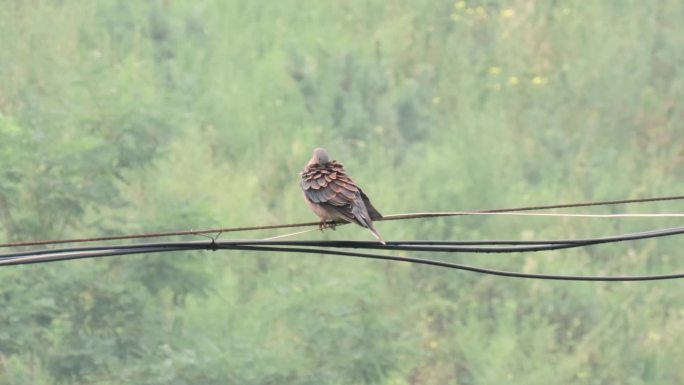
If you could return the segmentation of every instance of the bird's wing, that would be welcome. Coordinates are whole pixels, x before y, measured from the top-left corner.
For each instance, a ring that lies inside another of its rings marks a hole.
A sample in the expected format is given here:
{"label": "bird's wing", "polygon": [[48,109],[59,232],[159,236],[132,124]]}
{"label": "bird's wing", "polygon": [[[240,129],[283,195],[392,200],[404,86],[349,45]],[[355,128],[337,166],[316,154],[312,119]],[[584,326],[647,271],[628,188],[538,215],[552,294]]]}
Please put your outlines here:
{"label": "bird's wing", "polygon": [[366,194],[359,188],[359,192],[367,210],[371,220],[376,221],[374,220],[379,220],[383,218],[382,214],[374,207],[370,201],[370,200]]}

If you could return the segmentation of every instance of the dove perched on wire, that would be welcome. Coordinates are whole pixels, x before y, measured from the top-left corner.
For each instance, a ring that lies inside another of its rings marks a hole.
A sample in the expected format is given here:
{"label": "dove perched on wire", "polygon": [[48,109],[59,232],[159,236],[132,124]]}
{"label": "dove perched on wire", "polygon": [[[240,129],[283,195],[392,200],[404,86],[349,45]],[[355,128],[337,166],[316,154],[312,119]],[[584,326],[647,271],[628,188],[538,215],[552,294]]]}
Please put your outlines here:
{"label": "dove perched on wire", "polygon": [[300,186],[304,193],[305,199],[311,210],[321,218],[319,227],[322,231],[325,226],[325,222],[330,220],[334,221],[338,220],[355,223],[369,230],[381,243],[386,244],[373,225],[373,220],[378,220],[383,217],[373,206],[368,197],[346,173],[342,164],[330,159],[326,150],[322,148],[316,148],[311,159],[307,164],[301,174]]}

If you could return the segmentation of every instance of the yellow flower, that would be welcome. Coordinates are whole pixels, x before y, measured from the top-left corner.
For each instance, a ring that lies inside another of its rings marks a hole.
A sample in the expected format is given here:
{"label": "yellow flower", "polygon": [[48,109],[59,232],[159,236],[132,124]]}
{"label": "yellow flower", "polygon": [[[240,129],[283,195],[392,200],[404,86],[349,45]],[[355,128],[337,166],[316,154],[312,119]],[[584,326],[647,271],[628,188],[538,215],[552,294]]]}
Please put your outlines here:
{"label": "yellow flower", "polygon": [[516,85],[520,82],[519,81],[518,77],[514,76],[512,76],[508,78],[508,83],[511,85]]}
{"label": "yellow flower", "polygon": [[494,66],[493,66],[489,68],[489,73],[492,75],[499,75],[501,72],[501,68]]}
{"label": "yellow flower", "polygon": [[466,7],[466,2],[464,1],[459,1],[455,3],[454,6],[457,9],[462,9]]}
{"label": "yellow flower", "polygon": [[547,83],[548,81],[548,79],[544,77],[538,76],[534,76],[532,80],[532,83],[535,85],[543,85]]}
{"label": "yellow flower", "polygon": [[515,13],[514,9],[508,8],[507,9],[503,9],[501,12],[501,16],[504,18],[510,18],[514,17]]}
{"label": "yellow flower", "polygon": [[437,341],[433,340],[434,341],[431,341],[429,345],[431,347],[429,348],[436,349],[439,345],[439,343]]}
{"label": "yellow flower", "polygon": [[433,104],[439,104],[441,101],[440,97],[436,96],[432,99]]}

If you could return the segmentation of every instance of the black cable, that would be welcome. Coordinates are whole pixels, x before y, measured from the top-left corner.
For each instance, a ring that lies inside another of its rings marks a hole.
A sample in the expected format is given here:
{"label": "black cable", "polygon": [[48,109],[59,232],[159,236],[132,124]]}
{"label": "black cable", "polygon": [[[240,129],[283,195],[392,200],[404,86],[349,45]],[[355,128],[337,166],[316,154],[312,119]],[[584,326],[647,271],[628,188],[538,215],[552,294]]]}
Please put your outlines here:
{"label": "black cable", "polygon": [[621,276],[578,276],[524,273],[490,269],[473,266],[442,261],[409,257],[403,257],[366,253],[360,253],[321,249],[276,247],[246,246],[232,247],[234,248],[246,250],[273,251],[323,254],[330,255],[336,255],[372,259],[398,261],[442,267],[479,273],[483,274],[516,278],[521,278],[547,280],[586,281],[622,282],[631,281],[647,281],[677,279],[684,278],[684,273],[680,273],[657,275]]}
{"label": "black cable", "polygon": [[[505,277],[548,280],[584,281],[624,282],[629,281],[641,281],[664,280],[684,278],[684,273],[653,275],[623,276],[580,276],[522,273],[485,268],[436,260],[409,257],[341,251],[315,248],[293,247],[228,245],[223,247],[216,243],[218,249],[296,253],[301,253],[333,255],[382,260],[407,262],[460,270]],[[68,255],[69,253],[52,257],[50,259],[15,261],[10,260],[2,261],[3,265],[27,264],[86,258],[125,255],[129,254],[173,251],[192,250],[184,247],[173,248],[168,246],[158,248],[132,248],[124,250],[112,250]],[[213,248],[210,242],[207,247]]]}
{"label": "black cable", "polygon": [[[372,249],[415,251],[441,252],[484,253],[503,253],[545,251],[635,240],[684,234],[684,226],[671,228],[646,231],[615,236],[592,238],[556,240],[539,240],[533,241],[505,240],[461,241],[438,241],[428,240],[406,241],[389,241],[384,245],[374,241],[318,240],[301,241],[297,240],[251,240],[195,241],[152,243],[144,243],[128,245],[95,246],[55,249],[50,249],[0,254],[0,261],[12,258],[59,253],[73,252],[100,251],[113,249],[118,250],[141,248],[164,248],[198,250],[211,250],[220,246],[225,249],[233,245],[242,246],[287,246]],[[514,247],[471,247],[478,245],[514,245]]]}
{"label": "black cable", "polygon": [[[538,250],[548,250],[597,244],[675,235],[684,233],[684,227],[655,230],[610,237],[555,241],[432,241],[390,242],[384,246],[375,242],[331,241],[279,241],[257,240],[204,241],[87,247],[15,253],[0,255],[0,266],[49,262],[74,259],[158,252],[192,250],[215,250],[219,249],[257,251],[322,254],[407,262],[415,263],[508,277],[553,280],[594,281],[639,281],[684,278],[684,273],[642,276],[578,276],[533,274],[496,270],[436,260],[323,249],[319,247],[371,248],[397,250],[432,251],[443,251],[450,252],[466,250],[472,252],[520,252],[522,247],[502,248],[475,248],[457,245],[465,243],[478,243],[501,244],[500,242],[533,244]],[[547,242],[539,245],[535,242]]]}

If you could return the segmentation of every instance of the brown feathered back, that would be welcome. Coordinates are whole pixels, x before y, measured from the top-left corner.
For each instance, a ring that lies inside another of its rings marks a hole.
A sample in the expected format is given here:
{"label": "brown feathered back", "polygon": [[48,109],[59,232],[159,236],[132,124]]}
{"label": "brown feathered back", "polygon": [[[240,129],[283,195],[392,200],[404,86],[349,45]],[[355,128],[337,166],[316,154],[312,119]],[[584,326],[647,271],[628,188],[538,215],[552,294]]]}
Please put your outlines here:
{"label": "brown feathered back", "polygon": [[371,222],[382,218],[381,214],[374,208],[367,196],[346,173],[342,164],[335,161],[331,161],[324,164],[309,164],[302,172],[300,185],[307,199],[328,209],[333,211],[346,220],[360,225],[367,228],[372,228]]}

